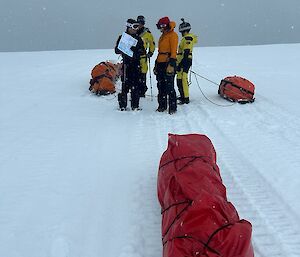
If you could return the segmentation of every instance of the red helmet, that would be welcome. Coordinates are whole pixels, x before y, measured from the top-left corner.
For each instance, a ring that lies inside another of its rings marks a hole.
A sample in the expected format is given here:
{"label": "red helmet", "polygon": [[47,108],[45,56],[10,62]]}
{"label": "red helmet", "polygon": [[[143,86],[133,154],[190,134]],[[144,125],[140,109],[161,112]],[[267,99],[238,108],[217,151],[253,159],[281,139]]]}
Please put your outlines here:
{"label": "red helmet", "polygon": [[158,23],[156,25],[158,29],[160,29],[168,26],[170,22],[170,19],[168,17],[164,17],[160,19],[159,19]]}

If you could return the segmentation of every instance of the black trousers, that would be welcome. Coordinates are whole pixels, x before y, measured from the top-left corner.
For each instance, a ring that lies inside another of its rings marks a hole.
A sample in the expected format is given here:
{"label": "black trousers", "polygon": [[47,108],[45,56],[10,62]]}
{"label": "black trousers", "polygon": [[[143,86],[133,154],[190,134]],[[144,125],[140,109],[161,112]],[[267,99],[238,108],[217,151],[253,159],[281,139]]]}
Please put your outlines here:
{"label": "black trousers", "polygon": [[156,66],[157,76],[156,74],[158,93],[158,104],[159,104],[158,108],[166,110],[169,105],[169,112],[172,111],[176,111],[177,109],[176,92],[174,88],[174,80],[175,74],[170,76],[169,74],[168,76],[166,70],[168,63],[157,63]]}
{"label": "black trousers", "polygon": [[144,96],[148,88],[146,84],[146,77],[147,73],[140,73],[140,84],[139,88],[140,96]]}
{"label": "black trousers", "polygon": [[138,66],[134,65],[124,65],[124,70],[123,75],[121,78],[122,82],[122,86],[121,93],[119,93],[118,98],[120,108],[126,108],[127,106],[127,96],[130,90],[131,98],[131,107],[132,109],[140,107],[139,106],[139,102],[140,96],[139,92],[140,84],[140,71]]}

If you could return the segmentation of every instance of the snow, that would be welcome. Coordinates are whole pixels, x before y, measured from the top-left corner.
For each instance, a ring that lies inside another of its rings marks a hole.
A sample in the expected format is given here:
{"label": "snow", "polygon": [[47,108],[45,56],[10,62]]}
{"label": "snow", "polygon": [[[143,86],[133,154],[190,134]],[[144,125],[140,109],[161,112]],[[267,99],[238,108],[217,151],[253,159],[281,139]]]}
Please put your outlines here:
{"label": "snow", "polygon": [[[256,256],[300,257],[300,175],[300,135],[299,82],[300,44],[259,46],[195,48],[193,71],[217,83],[226,76],[237,75],[247,78],[256,85],[256,101],[252,104],[243,105],[231,104],[217,96],[217,86],[198,77],[199,87],[193,75],[191,87],[190,105],[179,106],[177,114],[156,113],[157,101],[149,96],[141,100],[142,112],[121,112],[117,110],[117,100],[115,96],[97,97],[90,94],[88,90],[91,69],[101,61],[119,58],[110,50],[56,51],[48,52],[0,53],[0,229],[0,257],[99,257],[144,257],[161,256],[162,250],[160,235],[160,210],[156,194],[156,178],[160,158],[167,145],[168,133],[195,133],[206,134],[212,141],[217,151],[218,163],[230,201],[235,205],[241,217],[253,223],[253,243]],[[152,74],[153,96],[157,94],[154,75]],[[205,99],[199,89],[203,91],[207,97],[218,105],[214,105]]]}

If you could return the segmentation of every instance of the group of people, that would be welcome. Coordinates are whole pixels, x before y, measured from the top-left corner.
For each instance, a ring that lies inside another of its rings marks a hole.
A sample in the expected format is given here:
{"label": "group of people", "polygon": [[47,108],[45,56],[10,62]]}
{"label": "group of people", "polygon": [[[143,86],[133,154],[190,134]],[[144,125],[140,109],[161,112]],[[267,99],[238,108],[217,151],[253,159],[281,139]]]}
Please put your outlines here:
{"label": "group of people", "polygon": [[[174,21],[170,21],[169,17],[162,17],[156,24],[157,28],[162,32],[158,42],[158,53],[153,71],[156,76],[158,93],[158,105],[157,112],[163,112],[167,110],[169,114],[174,114],[177,110],[177,104],[189,104],[189,93],[188,72],[192,64],[192,55],[194,43],[197,43],[197,38],[194,34],[190,33],[191,27],[190,23],[186,22],[181,18],[182,22],[179,26],[179,31],[182,36],[181,41],[178,46],[178,35],[174,30],[176,25]],[[121,54],[123,59],[123,75],[121,76],[122,84],[121,93],[118,94],[118,99],[120,110],[126,110],[127,106],[127,96],[130,91],[131,97],[131,106],[132,110],[139,110],[139,101],[140,97],[144,97],[147,90],[146,77],[148,69],[148,64],[155,50],[155,41],[153,36],[149,29],[145,27],[145,16],[139,15],[136,20],[132,19],[128,19],[126,23],[126,33],[136,40],[136,44],[130,48],[133,54],[129,55],[121,51],[119,46],[122,36],[121,34],[116,42],[115,51],[116,54]],[[175,75],[179,93],[179,97],[177,98],[175,87]]]}

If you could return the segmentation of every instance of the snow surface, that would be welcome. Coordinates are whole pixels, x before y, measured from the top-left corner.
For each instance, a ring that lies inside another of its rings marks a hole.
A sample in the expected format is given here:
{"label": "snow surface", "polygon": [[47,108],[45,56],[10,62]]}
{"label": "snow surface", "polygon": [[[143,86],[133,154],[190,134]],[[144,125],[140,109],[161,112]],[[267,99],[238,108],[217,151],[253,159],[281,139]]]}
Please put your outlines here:
{"label": "snow surface", "polygon": [[[299,82],[300,44],[258,46],[195,48],[193,71],[218,83],[226,76],[237,75],[247,78],[256,85],[256,101],[252,104],[232,104],[217,96],[217,86],[198,77],[199,87],[194,76],[192,78],[190,104],[178,107],[178,112],[171,116],[166,113],[156,113],[157,101],[148,96],[141,101],[142,112],[121,112],[117,110],[117,100],[116,96],[96,97],[88,92],[91,68],[101,61],[118,58],[111,50],[60,51],[46,52],[0,53],[0,257],[145,257],[161,256],[162,250],[160,235],[160,210],[156,193],[156,178],[160,158],[167,145],[168,133],[195,133],[206,134],[212,141],[217,151],[218,163],[230,199],[238,210],[240,217],[249,220],[253,225],[253,242],[256,256],[275,257],[300,257],[300,251],[300,135]],[[152,74],[153,96],[157,94],[154,74]],[[205,99],[200,90],[213,102],[223,106],[214,105]]]}

